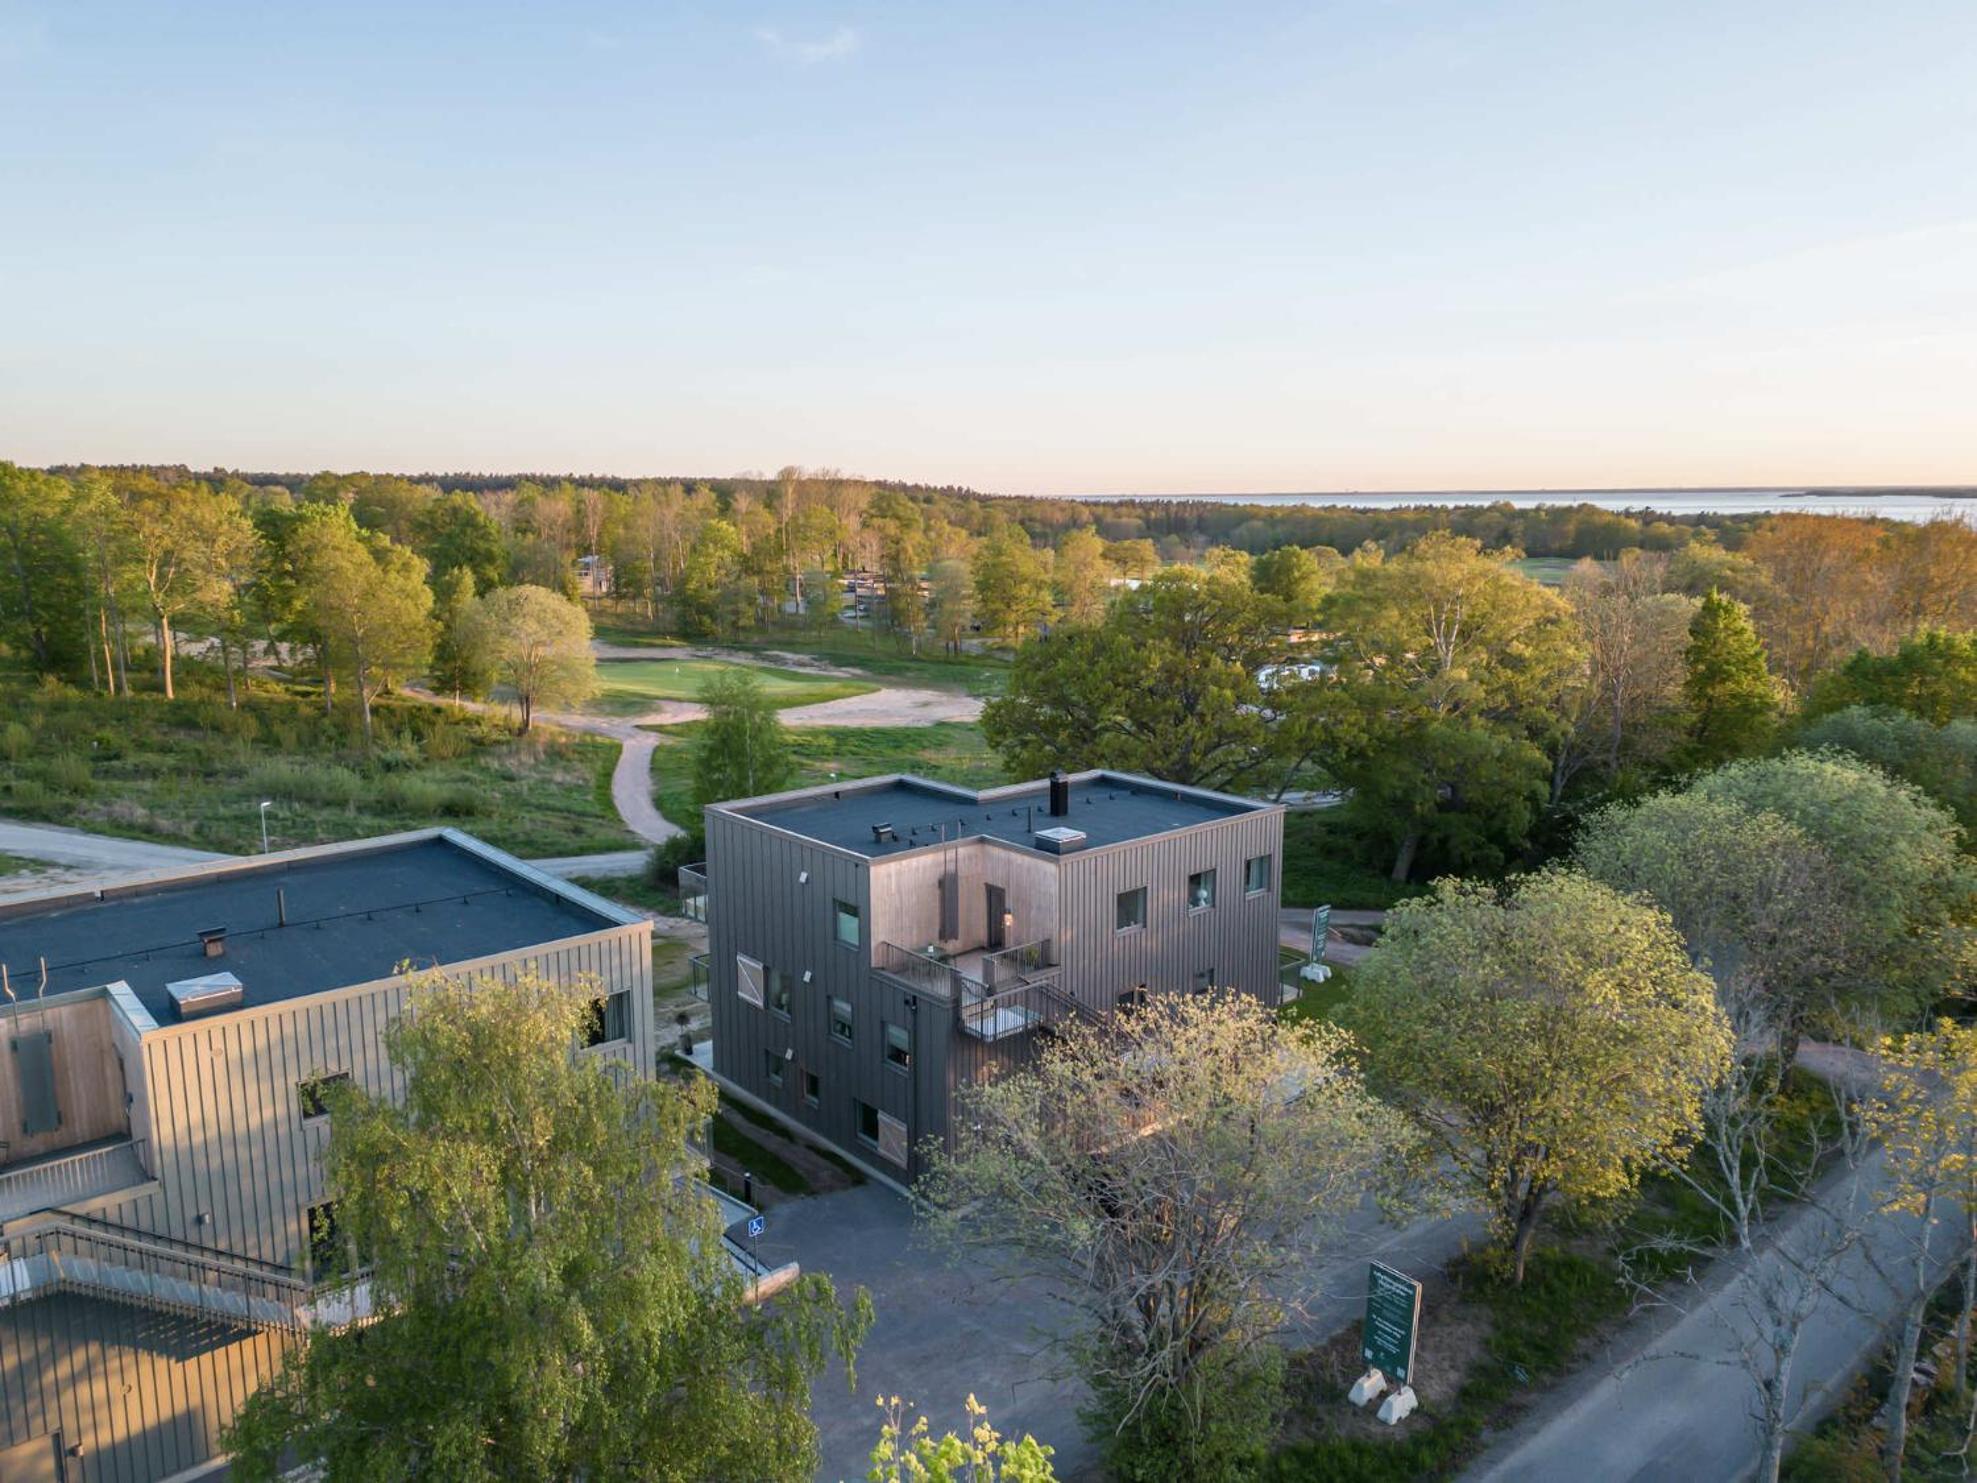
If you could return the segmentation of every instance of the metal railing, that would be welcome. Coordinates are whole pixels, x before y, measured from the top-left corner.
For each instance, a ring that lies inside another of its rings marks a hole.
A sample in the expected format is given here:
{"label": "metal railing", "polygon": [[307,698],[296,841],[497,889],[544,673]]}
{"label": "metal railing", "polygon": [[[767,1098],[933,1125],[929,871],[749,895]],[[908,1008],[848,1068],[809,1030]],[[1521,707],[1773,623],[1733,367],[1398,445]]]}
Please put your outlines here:
{"label": "metal railing", "polygon": [[703,953],[690,955],[688,959],[689,977],[689,993],[695,998],[703,1002],[707,1002],[710,996],[711,972],[710,954]]}
{"label": "metal railing", "polygon": [[707,920],[709,896],[705,862],[694,866],[678,868],[678,877],[681,901],[681,914],[688,919],[705,924]]}
{"label": "metal railing", "polygon": [[0,1173],[0,1220],[9,1220],[138,1185],[151,1178],[147,1146],[144,1140],[121,1139],[83,1150],[51,1155]]}
{"label": "metal railing", "polygon": [[988,954],[983,958],[981,980],[992,992],[1030,982],[1055,982],[1054,945],[1051,938],[1040,939]]}

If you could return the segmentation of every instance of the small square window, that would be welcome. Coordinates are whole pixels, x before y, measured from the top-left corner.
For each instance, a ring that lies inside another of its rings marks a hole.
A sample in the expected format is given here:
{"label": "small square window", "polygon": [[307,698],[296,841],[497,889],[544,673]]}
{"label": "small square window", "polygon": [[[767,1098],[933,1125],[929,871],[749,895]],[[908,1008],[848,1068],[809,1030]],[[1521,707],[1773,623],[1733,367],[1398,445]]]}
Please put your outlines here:
{"label": "small square window", "polygon": [[834,902],[835,918],[835,939],[840,945],[855,948],[861,944],[861,926],[859,910],[856,905],[838,900]]}
{"label": "small square window", "polygon": [[784,1083],[784,1058],[781,1053],[768,1049],[764,1052],[765,1062],[765,1079],[772,1088],[781,1088]]}
{"label": "small square window", "polygon": [[1214,908],[1216,899],[1216,870],[1210,869],[1191,874],[1188,879],[1187,904],[1189,912],[1205,911]]}
{"label": "small square window", "polygon": [[791,1016],[789,976],[782,970],[769,967],[766,971],[766,994],[768,1008],[786,1019]]}
{"label": "small square window", "polygon": [[879,1145],[879,1113],[877,1107],[858,1100],[855,1104],[858,1116],[858,1136],[861,1141],[875,1148]]}
{"label": "small square window", "polygon": [[1193,992],[1197,994],[1205,994],[1213,991],[1216,986],[1216,973],[1214,968],[1210,967],[1199,971],[1194,975],[1193,984]]}
{"label": "small square window", "polygon": [[1271,883],[1272,857],[1268,854],[1250,858],[1245,862],[1244,879],[1244,895],[1254,895],[1269,891]]}
{"label": "small square window", "polygon": [[629,993],[617,993],[591,1001],[584,1039],[585,1046],[593,1046],[629,1039]]}
{"label": "small square window", "polygon": [[833,996],[830,1001],[830,1032],[833,1038],[845,1044],[851,1044],[853,1040],[853,1008],[848,1000]]}
{"label": "small square window", "polygon": [[1147,888],[1143,886],[1133,890],[1119,893],[1116,899],[1115,914],[1115,930],[1121,932],[1139,929],[1146,925],[1147,913]]}
{"label": "small square window", "polygon": [[1122,1013],[1130,1013],[1145,1007],[1148,1001],[1148,993],[1145,985],[1141,984],[1133,988],[1120,992],[1116,997],[1116,1009]]}
{"label": "small square window", "polygon": [[336,1085],[349,1083],[351,1078],[349,1072],[337,1072],[298,1083],[298,1098],[304,1120],[329,1116],[329,1091]]}
{"label": "small square window", "polygon": [[804,1100],[809,1107],[816,1108],[820,1101],[820,1079],[817,1073],[807,1070],[804,1074]]}
{"label": "small square window", "polygon": [[885,1047],[885,1059],[889,1065],[901,1070],[910,1068],[912,1056],[911,1036],[908,1027],[886,1021],[884,1025]]}

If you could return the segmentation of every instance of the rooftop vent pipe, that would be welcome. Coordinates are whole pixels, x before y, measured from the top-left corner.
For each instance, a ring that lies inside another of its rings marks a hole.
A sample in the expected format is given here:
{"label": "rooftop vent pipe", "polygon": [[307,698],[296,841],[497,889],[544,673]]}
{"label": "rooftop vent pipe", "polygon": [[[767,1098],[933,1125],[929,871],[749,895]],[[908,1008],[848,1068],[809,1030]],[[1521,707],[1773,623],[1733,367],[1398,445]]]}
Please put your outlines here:
{"label": "rooftop vent pipe", "polygon": [[1064,817],[1070,812],[1070,786],[1068,776],[1061,770],[1056,770],[1051,774],[1049,782],[1049,815],[1053,817]]}
{"label": "rooftop vent pipe", "polygon": [[197,934],[202,945],[204,956],[208,958],[224,957],[227,932],[225,925],[199,930]]}

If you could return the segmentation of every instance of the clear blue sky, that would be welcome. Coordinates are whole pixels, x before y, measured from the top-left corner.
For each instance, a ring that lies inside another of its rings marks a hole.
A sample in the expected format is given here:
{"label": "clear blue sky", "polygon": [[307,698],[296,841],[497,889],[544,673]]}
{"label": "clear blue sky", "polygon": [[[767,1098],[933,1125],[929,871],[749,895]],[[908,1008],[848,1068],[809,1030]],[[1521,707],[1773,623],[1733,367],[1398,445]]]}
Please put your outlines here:
{"label": "clear blue sky", "polygon": [[1414,0],[1328,4],[509,4],[0,1],[0,458],[297,466],[727,474],[790,462],[1017,492],[1232,490],[1977,480],[1977,4]]}

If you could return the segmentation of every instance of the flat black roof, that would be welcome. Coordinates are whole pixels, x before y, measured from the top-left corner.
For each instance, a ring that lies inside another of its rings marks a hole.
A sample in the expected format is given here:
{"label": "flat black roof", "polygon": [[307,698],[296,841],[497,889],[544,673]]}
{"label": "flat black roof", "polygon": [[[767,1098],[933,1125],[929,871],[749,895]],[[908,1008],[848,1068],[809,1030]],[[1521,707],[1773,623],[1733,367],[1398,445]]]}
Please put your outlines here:
{"label": "flat black roof", "polygon": [[[1063,825],[1086,834],[1085,848],[1099,848],[1258,811],[1267,805],[1114,774],[1081,775],[1071,782],[1068,816],[1049,816],[1047,779],[981,794],[909,777],[872,784],[852,784],[781,801],[738,805],[734,812],[875,859],[952,839],[981,836],[1033,848],[1035,831]],[[878,840],[874,830],[890,825],[893,839]]]}
{"label": "flat black roof", "polygon": [[[370,850],[344,852],[118,888],[103,899],[60,898],[43,911],[28,905],[0,918],[0,961],[7,965],[17,996],[29,998],[39,977],[38,958],[47,958],[49,995],[124,980],[161,1027],[179,1020],[165,984],[223,971],[243,981],[243,1009],[386,978],[405,962],[426,967],[523,949],[620,925],[618,921],[532,882],[524,875],[440,835]],[[225,955],[208,959],[197,934],[217,926],[226,928]],[[285,899],[287,926],[278,925],[278,888]]]}

